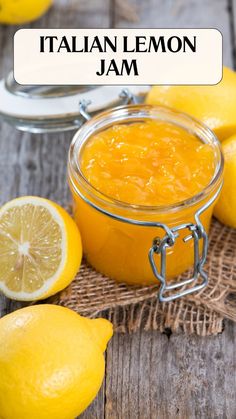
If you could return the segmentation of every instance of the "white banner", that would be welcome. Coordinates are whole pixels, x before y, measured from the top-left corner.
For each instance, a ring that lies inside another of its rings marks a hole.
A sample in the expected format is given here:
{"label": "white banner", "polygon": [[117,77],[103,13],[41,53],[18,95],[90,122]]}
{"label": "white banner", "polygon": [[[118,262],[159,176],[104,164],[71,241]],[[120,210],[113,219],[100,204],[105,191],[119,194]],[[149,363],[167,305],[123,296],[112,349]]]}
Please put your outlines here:
{"label": "white banner", "polygon": [[216,84],[222,79],[222,35],[217,29],[77,29],[22,29],[16,32],[14,39],[14,78],[20,84],[64,85],[68,84],[83,85],[104,85],[183,84]]}

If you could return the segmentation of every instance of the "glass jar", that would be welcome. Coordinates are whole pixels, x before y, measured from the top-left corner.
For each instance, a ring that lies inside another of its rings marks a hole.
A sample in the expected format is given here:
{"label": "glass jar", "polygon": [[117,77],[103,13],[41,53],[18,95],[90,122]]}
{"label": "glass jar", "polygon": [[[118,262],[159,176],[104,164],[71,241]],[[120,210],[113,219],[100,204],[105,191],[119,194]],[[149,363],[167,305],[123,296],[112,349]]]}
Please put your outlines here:
{"label": "glass jar", "polygon": [[[222,186],[223,168],[223,158],[220,144],[213,132],[196,120],[187,115],[165,107],[144,105],[128,105],[111,109],[92,118],[84,124],[74,136],[69,152],[68,169],[68,179],[73,198],[73,207],[75,220],[80,230],[82,237],[84,253],[87,260],[95,269],[113,279],[130,284],[156,284],[158,279],[161,283],[159,297],[161,301],[169,301],[202,288],[207,284],[207,276],[203,269],[206,258],[208,240],[207,236],[212,215],[213,207]],[[179,126],[198,137],[201,142],[206,143],[212,148],[214,154],[215,168],[214,174],[208,185],[201,192],[187,200],[168,206],[153,206],[131,205],[111,198],[94,188],[87,180],[81,170],[81,162],[83,158],[83,147],[92,135],[106,129],[114,124],[130,124],[138,122],[144,122],[151,119],[167,122]],[[174,284],[170,279],[183,273],[193,265],[193,273],[191,278]],[[187,286],[179,292],[173,291],[183,285]]]}

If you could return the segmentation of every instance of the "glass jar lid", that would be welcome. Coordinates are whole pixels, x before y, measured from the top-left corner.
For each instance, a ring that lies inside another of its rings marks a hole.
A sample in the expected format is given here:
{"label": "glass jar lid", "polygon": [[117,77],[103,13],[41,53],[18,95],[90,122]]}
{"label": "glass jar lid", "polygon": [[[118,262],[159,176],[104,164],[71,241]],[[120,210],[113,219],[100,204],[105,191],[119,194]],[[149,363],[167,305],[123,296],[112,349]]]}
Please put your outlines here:
{"label": "glass jar lid", "polygon": [[[122,103],[122,99],[118,97],[123,88],[122,86],[52,86],[51,85],[45,86],[19,85],[14,79],[12,71],[6,78],[0,81],[0,117],[20,130],[36,133],[59,132],[64,131],[75,130],[83,124],[84,120],[79,111],[79,101],[88,100],[92,103],[88,107],[89,112],[93,115],[110,107],[116,106]],[[134,95],[143,95],[149,90],[149,86],[127,86]]]}

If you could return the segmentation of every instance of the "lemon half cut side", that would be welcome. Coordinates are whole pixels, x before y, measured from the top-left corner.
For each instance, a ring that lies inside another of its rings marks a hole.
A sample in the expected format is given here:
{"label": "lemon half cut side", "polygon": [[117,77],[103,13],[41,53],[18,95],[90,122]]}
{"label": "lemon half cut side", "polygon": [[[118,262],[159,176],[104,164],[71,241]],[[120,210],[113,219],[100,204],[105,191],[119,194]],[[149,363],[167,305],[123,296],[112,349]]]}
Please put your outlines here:
{"label": "lemon half cut side", "polygon": [[22,197],[11,201],[4,205],[0,210],[0,289],[7,297],[18,300],[27,301],[37,300],[48,297],[63,289],[72,281],[80,266],[82,255],[82,249],[80,233],[75,223],[66,211],[58,205],[46,199],[37,197]]}

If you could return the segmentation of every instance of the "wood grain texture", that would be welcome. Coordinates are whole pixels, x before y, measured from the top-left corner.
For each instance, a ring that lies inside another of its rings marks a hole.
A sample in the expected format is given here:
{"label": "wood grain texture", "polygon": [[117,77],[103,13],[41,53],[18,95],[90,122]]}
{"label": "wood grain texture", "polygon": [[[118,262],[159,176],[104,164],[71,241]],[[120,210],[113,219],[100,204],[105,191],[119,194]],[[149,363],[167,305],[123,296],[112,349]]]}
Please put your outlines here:
{"label": "wood grain texture", "polygon": [[140,22],[135,22],[128,25],[126,21],[120,18],[119,7],[113,18],[116,27],[123,27],[164,28],[216,28],[220,30],[223,35],[224,55],[224,64],[232,67],[232,55],[229,4],[228,0],[144,0],[129,0],[137,12],[140,18]]}
{"label": "wood grain texture", "polygon": [[231,47],[232,51],[233,63],[234,69],[236,69],[236,0],[228,0],[229,10],[229,15],[231,31]]}
{"label": "wood grain texture", "polygon": [[204,418],[210,419],[223,418],[236,418],[235,392],[236,380],[235,372],[236,364],[236,357],[234,348],[236,327],[231,324],[227,323],[225,332],[217,337],[200,338],[196,336],[171,335],[170,338],[157,332],[141,332],[128,336],[116,335],[108,350],[107,359],[108,368],[106,382],[106,419],[118,418],[123,419],[158,419],[177,418],[181,419]]}
{"label": "wood grain texture", "polygon": [[[66,179],[66,166],[68,149],[71,141],[72,133],[51,135],[33,135],[18,132],[7,124],[0,124],[0,204],[17,196],[28,195],[37,195],[46,197],[63,204],[68,203],[69,195]],[[92,0],[88,1],[66,0],[58,0],[46,16],[38,21],[24,27],[46,28],[50,27],[55,28],[109,27],[110,19],[109,0]],[[4,77],[12,68],[12,46],[14,33],[18,27],[1,26],[0,31],[0,78]],[[104,417],[104,386],[92,406],[84,414],[82,419],[100,419]],[[0,314],[3,315],[21,306],[21,304],[10,301],[0,295]]]}
{"label": "wood grain texture", "polygon": [[[116,335],[110,344],[107,353],[106,379],[98,397],[81,418],[86,419],[193,419],[236,419],[236,413],[236,357],[235,353],[236,337],[236,327],[227,321],[224,333],[216,337],[204,338],[175,335],[168,336],[155,332],[140,332],[133,335]],[[128,0],[137,7],[140,18],[139,23],[128,23],[120,18],[120,11],[114,4],[115,0],[57,0],[50,12],[39,21],[27,26],[34,27],[71,28],[116,26],[121,27],[198,27],[218,27],[224,35],[225,64],[232,65],[232,46],[234,17],[230,16],[227,0]],[[44,196],[63,204],[67,203],[69,195],[66,179],[66,167],[67,153],[72,134],[34,135],[18,132],[7,124],[0,125],[0,204],[19,195],[31,194]],[[0,77],[4,77],[12,67],[12,40],[16,27],[0,27]],[[0,314],[3,315],[21,306],[0,296]]]}

